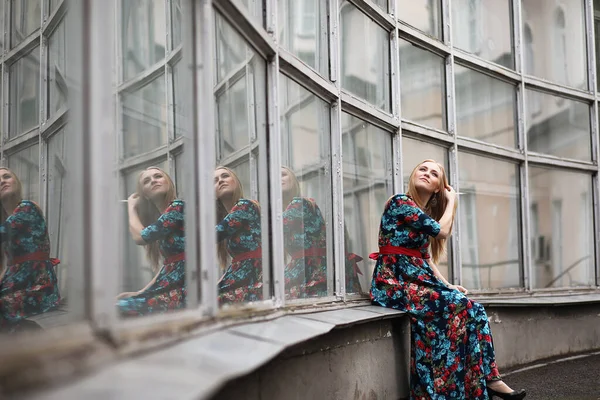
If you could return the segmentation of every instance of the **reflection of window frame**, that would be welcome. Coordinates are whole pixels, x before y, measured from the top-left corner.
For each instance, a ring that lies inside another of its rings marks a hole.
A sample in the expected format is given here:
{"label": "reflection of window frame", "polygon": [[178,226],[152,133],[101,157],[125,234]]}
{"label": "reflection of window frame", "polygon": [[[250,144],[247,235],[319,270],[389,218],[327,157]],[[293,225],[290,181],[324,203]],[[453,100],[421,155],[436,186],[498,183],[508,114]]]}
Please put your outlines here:
{"label": "reflection of window frame", "polygon": [[552,236],[551,241],[552,245],[551,250],[551,266],[550,273],[552,274],[549,278],[552,280],[563,272],[564,267],[563,264],[563,242],[562,199],[556,198],[551,201],[551,222]]}
{"label": "reflection of window frame", "polygon": [[315,0],[294,0],[289,3],[290,5],[295,5],[295,12],[294,31],[296,36],[307,38],[312,38],[315,36],[316,26],[318,15],[318,8],[319,6]]}
{"label": "reflection of window frame", "polygon": [[[566,15],[564,8],[562,6],[558,6],[554,12],[553,25],[553,43],[554,53],[553,60],[554,76],[557,81],[568,86],[569,82],[568,66],[567,55],[567,39],[566,34],[567,30]],[[561,101],[557,99],[557,103]]]}
{"label": "reflection of window frame", "polygon": [[463,273],[463,282],[468,271],[464,266],[467,264],[471,265],[470,277],[475,288],[482,289],[481,275],[480,273],[479,262],[478,231],[477,226],[477,197],[475,187],[466,188],[461,186],[462,193],[460,196],[460,211],[459,211],[461,226],[461,244],[460,248],[461,254],[461,266]]}

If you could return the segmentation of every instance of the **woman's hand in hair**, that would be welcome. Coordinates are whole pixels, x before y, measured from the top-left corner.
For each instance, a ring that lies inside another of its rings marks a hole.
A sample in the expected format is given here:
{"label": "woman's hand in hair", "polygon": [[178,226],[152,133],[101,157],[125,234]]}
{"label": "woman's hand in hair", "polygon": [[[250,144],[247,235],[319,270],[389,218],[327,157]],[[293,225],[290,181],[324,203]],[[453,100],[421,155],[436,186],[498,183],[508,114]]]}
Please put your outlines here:
{"label": "woman's hand in hair", "polygon": [[139,204],[140,199],[141,199],[138,193],[133,193],[128,197],[127,202],[130,209],[136,209],[138,204]]}
{"label": "woman's hand in hair", "polygon": [[456,290],[466,295],[467,293],[468,295],[468,290],[463,287],[459,285],[448,285],[449,288],[455,290]]}
{"label": "woman's hand in hair", "polygon": [[456,195],[457,197],[455,190],[449,185],[447,185],[445,189],[444,193],[448,201],[449,202],[455,200],[456,200]]}

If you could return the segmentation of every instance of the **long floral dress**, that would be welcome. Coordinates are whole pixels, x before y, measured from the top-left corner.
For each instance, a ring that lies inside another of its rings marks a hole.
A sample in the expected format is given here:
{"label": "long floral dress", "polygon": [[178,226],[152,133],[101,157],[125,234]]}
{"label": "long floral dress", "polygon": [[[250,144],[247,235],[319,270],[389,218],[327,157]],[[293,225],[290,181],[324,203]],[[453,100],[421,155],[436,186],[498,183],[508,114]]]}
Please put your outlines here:
{"label": "long floral dress", "polygon": [[219,242],[227,239],[227,251],[232,258],[232,262],[227,269],[218,284],[218,298],[220,304],[255,301],[262,300],[263,294],[261,228],[260,208],[257,202],[241,198],[222,221],[216,226],[217,238]]}
{"label": "long floral dress", "polygon": [[46,221],[39,207],[30,200],[22,200],[15,209],[0,226],[0,237],[4,248],[7,261],[6,273],[0,282],[0,330],[19,331],[19,324],[25,319],[32,316],[50,311],[58,306],[61,301],[54,267],[60,262],[56,259],[49,258],[50,246]]}
{"label": "long floral dress", "polygon": [[283,213],[283,228],[285,249],[290,258],[284,271],[286,294],[288,298],[322,297],[327,295],[327,248],[326,225],[322,213],[314,199],[308,198],[294,197]]}
{"label": "long floral dress", "polygon": [[175,199],[167,208],[157,221],[141,230],[141,237],[147,243],[152,243],[158,241],[161,254],[163,258],[163,264],[154,283],[148,289],[137,295],[127,298],[118,300],[118,306],[122,316],[134,316],[163,313],[185,307],[187,292],[185,286],[185,238],[184,215],[184,204],[183,200]]}
{"label": "long floral dress", "polygon": [[461,293],[445,286],[434,274],[428,263],[429,253],[428,236],[436,236],[440,230],[439,223],[424,213],[408,195],[399,194],[392,197],[387,203],[381,220],[379,238],[380,251],[383,246],[397,246],[419,251],[421,257],[398,254],[378,254],[372,281],[371,298],[374,304],[407,312],[411,318],[412,349],[411,354],[411,399],[487,399],[486,381],[501,379],[496,365],[490,328],[485,310],[480,304],[470,300]]}

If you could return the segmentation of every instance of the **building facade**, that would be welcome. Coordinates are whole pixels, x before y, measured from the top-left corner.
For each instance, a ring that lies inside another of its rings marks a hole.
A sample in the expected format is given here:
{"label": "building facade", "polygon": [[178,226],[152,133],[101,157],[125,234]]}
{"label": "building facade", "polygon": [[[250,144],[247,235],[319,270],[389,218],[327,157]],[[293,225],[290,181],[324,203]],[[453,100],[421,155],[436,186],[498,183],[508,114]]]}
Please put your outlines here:
{"label": "building facade", "polygon": [[[87,0],[68,3],[64,0],[1,0],[0,6],[2,162],[21,179],[24,197],[39,203],[47,218],[52,256],[62,259],[56,270],[63,303],[59,310],[37,317],[42,326],[72,334],[73,326],[88,326],[90,337],[107,332],[126,343],[149,329],[166,329],[165,322],[179,324],[279,312],[296,308],[367,301],[374,263],[367,255],[376,250],[379,221],[387,198],[405,190],[411,170],[422,160],[434,159],[445,165],[451,185],[460,193],[454,232],[440,269],[449,281],[466,287],[475,295],[520,298],[572,294],[595,296],[600,292],[598,149],[599,53],[600,2],[593,0]],[[141,290],[157,273],[129,235],[126,199],[135,191],[140,172],[154,165],[170,174],[185,205],[187,310],[138,318],[121,318],[114,301],[118,293]],[[219,305],[216,287],[224,271],[217,258],[214,169],[218,164],[233,169],[242,184],[245,198],[256,200],[261,207],[262,295],[256,302]],[[324,218],[327,291],[319,297],[291,298],[286,288],[284,268],[292,256],[287,248],[281,170],[285,165],[299,181],[300,196],[314,199]],[[353,266],[348,260],[352,254],[363,260]],[[12,341],[0,336],[0,347]],[[355,273],[360,285],[349,284]]]}

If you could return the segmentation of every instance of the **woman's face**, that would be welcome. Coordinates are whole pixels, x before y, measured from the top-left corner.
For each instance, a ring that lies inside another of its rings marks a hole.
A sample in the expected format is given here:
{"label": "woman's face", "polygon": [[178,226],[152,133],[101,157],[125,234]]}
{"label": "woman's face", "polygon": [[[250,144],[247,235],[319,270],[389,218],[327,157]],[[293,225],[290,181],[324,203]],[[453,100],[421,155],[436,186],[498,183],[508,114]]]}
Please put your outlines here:
{"label": "woman's face", "polygon": [[11,171],[4,169],[0,169],[0,199],[4,199],[14,194],[18,189],[18,183]]}
{"label": "woman's face", "polygon": [[163,171],[156,169],[148,169],[141,174],[140,180],[142,187],[143,195],[150,200],[156,199],[157,197],[164,196],[169,190],[169,182]]}
{"label": "woman's face", "polygon": [[425,162],[419,166],[415,172],[413,178],[413,183],[416,188],[425,192],[430,195],[439,191],[440,183],[441,178],[442,180],[442,172],[440,168],[437,163],[431,162]]}
{"label": "woman's face", "polygon": [[281,178],[282,192],[285,193],[292,189],[292,179],[288,170],[284,168],[282,168],[281,173]]}
{"label": "woman's face", "polygon": [[215,192],[217,199],[221,199],[227,196],[231,196],[237,188],[237,184],[236,180],[232,174],[228,170],[224,169],[218,169],[215,171],[214,178]]}

